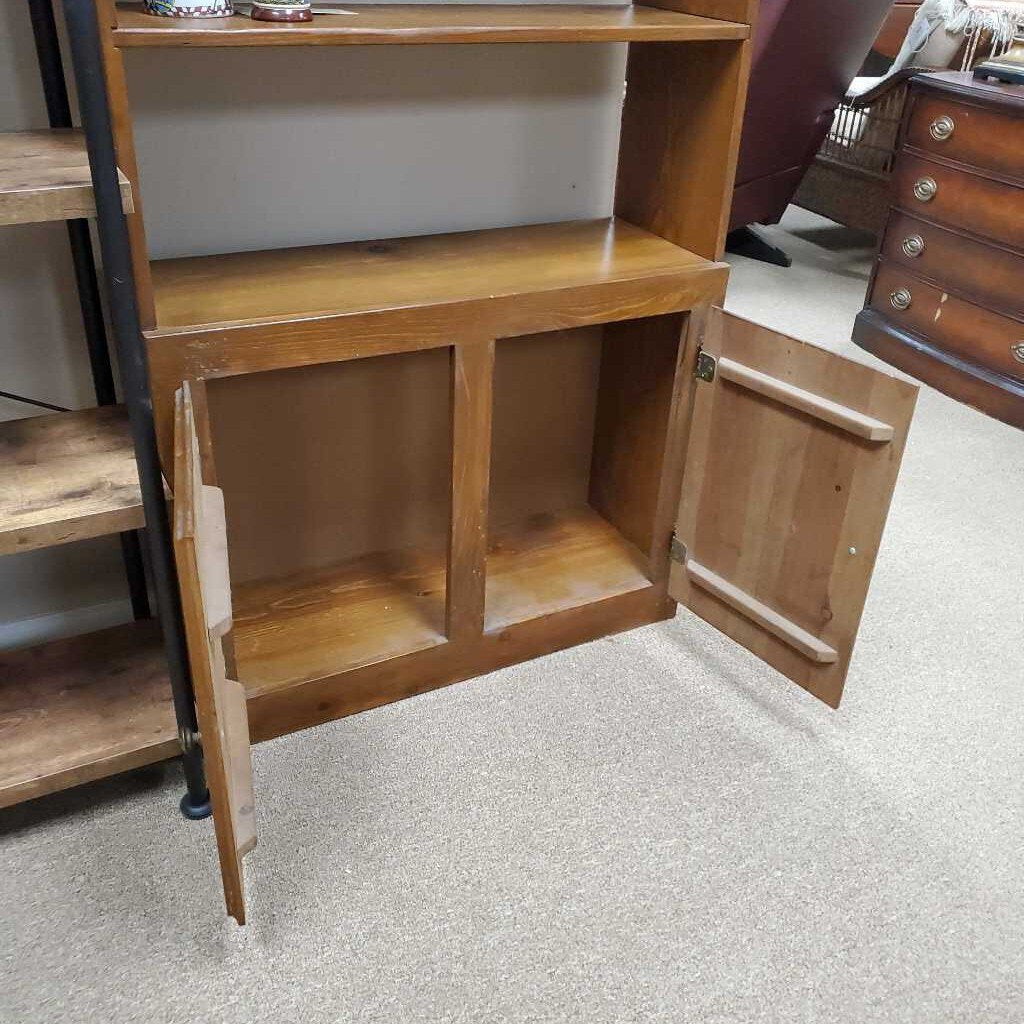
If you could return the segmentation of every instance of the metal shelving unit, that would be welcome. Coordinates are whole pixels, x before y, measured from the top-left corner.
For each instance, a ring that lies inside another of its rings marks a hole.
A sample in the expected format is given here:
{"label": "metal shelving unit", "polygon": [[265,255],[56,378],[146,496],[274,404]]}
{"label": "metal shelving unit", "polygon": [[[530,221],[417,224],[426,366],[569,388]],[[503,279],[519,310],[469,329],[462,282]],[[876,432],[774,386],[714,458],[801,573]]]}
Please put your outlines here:
{"label": "metal shelving unit", "polygon": [[[157,459],[145,362],[134,302],[124,214],[132,209],[131,187],[116,165],[99,57],[94,5],[90,2],[65,4],[85,131],[75,130],[52,0],[27,0],[51,130],[0,134],[0,224],[66,220],[97,408],[0,423],[0,471],[17,482],[0,500],[0,555],[118,532],[135,623],[0,656],[0,712],[20,721],[13,740],[0,753],[0,807],[182,753],[187,787],[181,806],[187,817],[206,817],[209,807],[175,575],[165,493]],[[119,407],[89,222],[91,215],[97,218],[124,399]],[[159,628],[152,621],[142,548],[144,537]]]}

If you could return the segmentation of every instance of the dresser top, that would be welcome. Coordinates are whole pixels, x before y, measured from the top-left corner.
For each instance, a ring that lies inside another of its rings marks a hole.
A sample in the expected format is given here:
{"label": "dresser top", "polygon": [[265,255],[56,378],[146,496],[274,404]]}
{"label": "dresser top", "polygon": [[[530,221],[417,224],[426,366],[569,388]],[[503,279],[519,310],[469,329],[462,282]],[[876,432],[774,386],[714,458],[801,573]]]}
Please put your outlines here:
{"label": "dresser top", "polygon": [[971,72],[961,72],[950,71],[923,73],[913,79],[915,86],[933,91],[942,92],[978,102],[1010,109],[1020,114],[1024,114],[1024,86],[987,81],[976,80]]}

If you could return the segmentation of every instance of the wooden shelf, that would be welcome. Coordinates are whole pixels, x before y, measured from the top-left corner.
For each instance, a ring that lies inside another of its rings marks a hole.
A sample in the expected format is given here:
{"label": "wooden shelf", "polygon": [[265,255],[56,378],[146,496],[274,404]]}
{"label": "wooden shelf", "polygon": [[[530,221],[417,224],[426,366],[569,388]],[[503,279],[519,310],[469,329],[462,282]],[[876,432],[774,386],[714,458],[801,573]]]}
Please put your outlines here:
{"label": "wooden shelf", "polygon": [[277,579],[237,585],[233,588],[234,638],[239,677],[251,694],[299,681],[322,677],[444,643],[445,612],[445,552],[406,551],[371,554],[342,564]]}
{"label": "wooden shelf", "polygon": [[[274,580],[236,585],[233,592],[236,655],[239,675],[251,697],[289,684],[325,677],[445,643],[445,552],[409,550],[369,555],[343,564]],[[586,508],[538,516],[495,530],[487,561],[487,631],[499,630],[505,626],[651,586],[640,553],[598,514]]]}
{"label": "wooden shelf", "polygon": [[700,274],[727,269],[680,248],[663,239],[618,219],[600,219],[384,240],[155,261],[151,264],[159,330],[197,329],[232,324],[286,322],[319,316],[340,315],[484,300],[674,275]]}
{"label": "wooden shelf", "polygon": [[742,40],[749,37],[749,26],[644,6],[606,7],[563,5],[467,5],[446,3],[429,5],[342,5],[356,13],[315,17],[313,22],[293,24],[254,22],[248,16],[195,20],[178,20],[145,14],[139,3],[117,9],[118,26],[113,32],[114,43],[121,47],[157,46],[213,47],[303,45],[602,42]]}
{"label": "wooden shelf", "polygon": [[[0,225],[42,222],[94,217],[96,212],[91,177],[84,136],[81,131],[71,129],[0,133]],[[122,202],[126,213],[133,211],[131,186],[127,178],[121,173]]]}
{"label": "wooden shelf", "polygon": [[0,653],[0,808],[8,805],[175,756],[180,752],[163,647],[156,623],[148,620],[16,652]]}
{"label": "wooden shelf", "polygon": [[487,557],[485,631],[494,632],[514,624],[649,587],[644,556],[599,514],[586,507],[530,517],[527,521],[494,531]]}
{"label": "wooden shelf", "polygon": [[136,464],[126,411],[121,405],[0,422],[0,555],[35,549],[143,527],[144,521]]}

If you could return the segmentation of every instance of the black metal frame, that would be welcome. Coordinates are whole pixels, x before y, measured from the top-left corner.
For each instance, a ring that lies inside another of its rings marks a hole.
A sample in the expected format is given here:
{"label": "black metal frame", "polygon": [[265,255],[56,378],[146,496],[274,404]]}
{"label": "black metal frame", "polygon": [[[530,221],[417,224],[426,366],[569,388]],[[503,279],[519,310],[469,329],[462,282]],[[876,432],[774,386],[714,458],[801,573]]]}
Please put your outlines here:
{"label": "black metal frame", "polygon": [[[179,731],[187,790],[181,802],[182,812],[189,818],[206,817],[211,811],[203,766],[180,599],[177,585],[167,505],[158,454],[149,385],[148,362],[139,319],[128,229],[124,213],[102,56],[95,0],[62,0],[82,121],[85,132],[97,213],[97,230],[103,261],[111,324],[117,349],[125,405],[128,411],[140,481],[153,587],[162,631]],[[35,6],[49,6],[52,21],[52,0],[29,0]]]}
{"label": "black metal frame", "polygon": [[[96,401],[99,406],[114,405],[117,400],[88,221],[76,218],[66,224]],[[52,4],[52,0],[27,0],[50,128],[69,129],[73,126],[69,99]],[[122,555],[133,614],[136,620],[149,618],[151,614],[141,547],[138,532],[133,531],[120,534]]]}

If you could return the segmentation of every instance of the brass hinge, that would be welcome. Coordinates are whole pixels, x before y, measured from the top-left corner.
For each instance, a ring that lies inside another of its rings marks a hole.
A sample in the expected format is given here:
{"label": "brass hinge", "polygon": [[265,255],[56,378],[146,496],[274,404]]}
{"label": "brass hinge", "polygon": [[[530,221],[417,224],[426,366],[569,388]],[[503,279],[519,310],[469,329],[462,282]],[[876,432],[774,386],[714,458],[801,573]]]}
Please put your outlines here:
{"label": "brass hinge", "polygon": [[716,374],[716,359],[712,356],[701,349],[698,351],[695,375],[699,380],[706,382],[714,382]]}
{"label": "brass hinge", "polygon": [[671,560],[685,566],[687,559],[687,549],[685,544],[673,532],[670,545],[670,554]]}

